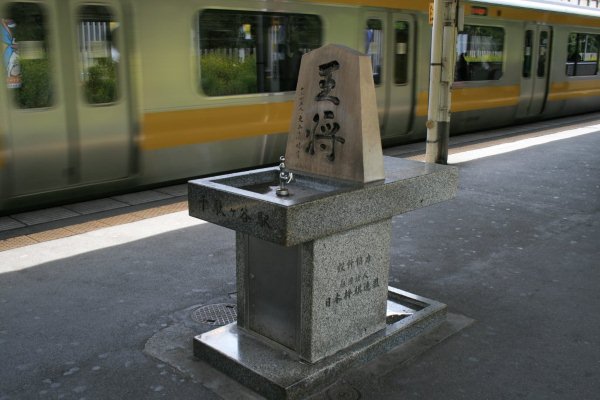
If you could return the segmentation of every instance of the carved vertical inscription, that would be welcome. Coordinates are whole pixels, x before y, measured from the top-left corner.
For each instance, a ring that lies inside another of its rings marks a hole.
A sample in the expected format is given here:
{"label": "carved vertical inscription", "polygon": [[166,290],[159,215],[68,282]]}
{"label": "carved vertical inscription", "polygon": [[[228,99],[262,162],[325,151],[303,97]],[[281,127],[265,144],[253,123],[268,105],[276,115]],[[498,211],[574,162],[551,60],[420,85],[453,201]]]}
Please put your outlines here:
{"label": "carved vertical inscription", "polygon": [[296,142],[295,146],[296,156],[299,160],[301,149],[302,149],[304,124],[304,101],[305,91],[304,87],[300,87],[298,91],[297,108],[296,112],[297,116],[296,127]]}
{"label": "carved vertical inscription", "polygon": [[[318,66],[319,76],[319,92],[315,97],[314,101],[328,104],[324,111],[317,111],[312,118],[312,126],[305,129],[307,142],[304,148],[305,152],[311,155],[315,155],[317,149],[327,152],[326,159],[331,162],[335,162],[335,151],[336,143],[344,144],[346,139],[339,135],[341,127],[335,116],[336,108],[340,103],[340,98],[333,94],[336,84],[334,73],[340,69],[340,65],[338,61],[334,60]],[[299,104],[303,104],[303,93],[301,91]]]}

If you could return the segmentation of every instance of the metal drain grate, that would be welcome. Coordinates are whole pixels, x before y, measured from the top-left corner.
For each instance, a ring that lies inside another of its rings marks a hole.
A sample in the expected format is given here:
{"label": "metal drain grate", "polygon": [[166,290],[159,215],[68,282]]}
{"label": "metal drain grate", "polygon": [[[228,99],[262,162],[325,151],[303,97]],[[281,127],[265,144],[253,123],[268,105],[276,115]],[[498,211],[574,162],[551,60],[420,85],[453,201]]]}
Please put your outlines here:
{"label": "metal drain grate", "polygon": [[191,318],[197,322],[211,325],[220,326],[235,322],[237,319],[237,308],[235,304],[220,303],[218,304],[212,304],[203,306],[196,309],[192,312]]}

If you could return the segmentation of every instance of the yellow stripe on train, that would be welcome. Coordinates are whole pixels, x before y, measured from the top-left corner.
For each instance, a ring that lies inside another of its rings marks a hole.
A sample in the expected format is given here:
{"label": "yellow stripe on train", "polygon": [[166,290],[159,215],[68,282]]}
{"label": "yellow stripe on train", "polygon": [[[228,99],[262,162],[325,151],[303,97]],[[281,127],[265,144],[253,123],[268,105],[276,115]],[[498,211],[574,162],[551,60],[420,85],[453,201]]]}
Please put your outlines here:
{"label": "yellow stripe on train", "polygon": [[565,82],[553,83],[551,84],[548,96],[548,101],[556,101],[580,97],[600,96],[600,80],[574,80]]}
{"label": "yellow stripe on train", "polygon": [[[452,91],[452,97],[451,112],[471,111],[481,109],[485,109],[514,106],[518,104],[520,93],[520,86],[516,86],[469,88],[454,88]],[[550,87],[548,95],[548,101],[556,101],[582,97],[600,96],[600,80],[582,80],[580,81],[570,81],[557,83],[553,83]],[[427,116],[428,108],[428,92],[422,92],[418,95],[416,111],[417,116]]]}
{"label": "yellow stripe on train", "polygon": [[[451,112],[459,112],[503,107],[516,106],[518,103],[520,92],[520,86],[515,85],[513,86],[467,88],[453,88],[452,92],[451,107]],[[419,92],[417,100],[416,115],[420,117],[427,116],[428,112],[428,92]]]}
{"label": "yellow stripe on train", "polygon": [[142,127],[141,147],[145,150],[151,150],[200,143],[237,139],[247,137],[286,132],[288,131],[294,102],[283,102],[238,106],[148,113],[144,115]]}
{"label": "yellow stripe on train", "polygon": [[517,106],[520,93],[520,85],[512,86],[487,87],[469,88],[454,88],[452,91],[452,97],[451,112],[457,112],[504,107]]}
{"label": "yellow stripe on train", "polygon": [[[293,102],[281,102],[239,106],[146,113],[143,120],[141,146],[145,150],[150,150],[187,145],[280,133],[288,131],[293,106]],[[519,104],[520,85],[498,87],[456,88],[452,89],[452,112],[459,112],[515,106]],[[600,81],[581,80],[551,84],[548,101],[555,101],[579,97],[600,96]],[[417,95],[416,115],[421,118],[428,115],[428,92],[424,91]],[[0,151],[0,167],[3,163],[3,155]]]}

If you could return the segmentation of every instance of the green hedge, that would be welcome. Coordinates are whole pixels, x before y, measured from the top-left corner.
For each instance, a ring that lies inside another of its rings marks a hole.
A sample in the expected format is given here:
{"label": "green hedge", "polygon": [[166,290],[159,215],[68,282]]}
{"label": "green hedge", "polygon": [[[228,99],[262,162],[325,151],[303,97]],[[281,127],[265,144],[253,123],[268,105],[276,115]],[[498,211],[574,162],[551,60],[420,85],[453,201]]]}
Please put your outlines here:
{"label": "green hedge", "polygon": [[93,104],[101,104],[115,102],[117,98],[116,63],[109,58],[97,59],[97,63],[88,69],[88,78],[84,85],[84,94],[88,103]]}
{"label": "green hedge", "polygon": [[207,54],[201,56],[201,88],[206,95],[211,96],[216,96],[255,93],[257,92],[256,65],[256,60],[254,55],[246,57],[243,61],[239,62],[234,58],[221,54]]}
{"label": "green hedge", "polygon": [[[15,97],[15,101],[18,107],[23,109],[42,108],[48,107],[52,105],[52,94],[51,76],[49,68],[49,63],[47,59],[34,59],[28,60],[20,60],[21,76],[21,88],[14,89]],[[113,103],[117,98],[116,65],[111,59],[106,58],[98,60],[97,64],[88,69],[88,79],[84,84],[83,88],[85,97],[88,103],[93,104]]]}
{"label": "green hedge", "polygon": [[21,76],[21,88],[15,89],[15,101],[18,106],[23,109],[48,107],[52,105],[52,91],[51,80],[48,59],[38,59],[24,60],[20,60]]}

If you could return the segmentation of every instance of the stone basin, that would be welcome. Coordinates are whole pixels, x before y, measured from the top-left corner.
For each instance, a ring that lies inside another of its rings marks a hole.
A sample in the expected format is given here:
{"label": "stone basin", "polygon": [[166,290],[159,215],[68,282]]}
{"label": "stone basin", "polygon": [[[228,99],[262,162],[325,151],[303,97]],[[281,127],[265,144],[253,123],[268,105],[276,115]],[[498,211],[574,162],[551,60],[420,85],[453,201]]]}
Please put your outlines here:
{"label": "stone basin", "polygon": [[457,168],[430,164],[384,156],[385,180],[361,184],[327,178],[298,174],[295,181],[288,185],[291,194],[288,198],[276,196],[275,190],[279,183],[277,166],[194,180],[189,182],[189,215],[284,246],[292,246],[377,221],[452,198],[456,192],[458,177]]}
{"label": "stone basin", "polygon": [[279,186],[279,170],[276,168],[261,169],[218,177],[211,181],[221,189],[242,196],[259,199],[269,202],[273,202],[285,206],[289,206],[313,200],[324,195],[328,195],[338,192],[363,186],[355,183],[335,180],[321,177],[302,175],[298,173],[294,173],[294,180],[286,186],[289,190],[289,196],[285,197],[276,196],[276,191]]}

